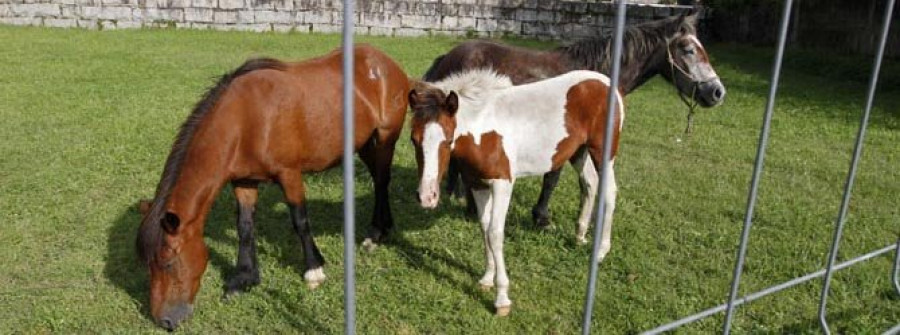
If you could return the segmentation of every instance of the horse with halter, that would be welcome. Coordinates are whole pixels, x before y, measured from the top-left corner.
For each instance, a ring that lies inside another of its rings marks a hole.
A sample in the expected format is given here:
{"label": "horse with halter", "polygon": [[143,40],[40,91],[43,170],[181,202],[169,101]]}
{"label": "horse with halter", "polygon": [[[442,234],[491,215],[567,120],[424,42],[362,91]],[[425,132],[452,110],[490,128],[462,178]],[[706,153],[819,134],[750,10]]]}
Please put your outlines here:
{"label": "horse with halter", "polygon": [[[167,159],[154,199],[146,205],[136,242],[139,255],[150,270],[150,313],[157,324],[171,331],[192,313],[194,300],[207,264],[208,254],[203,238],[205,219],[216,196],[226,183],[232,183],[238,206],[237,232],[240,241],[237,262],[238,274],[227,281],[227,293],[239,292],[260,282],[253,228],[253,216],[260,182],[279,183],[284,193],[293,225],[300,238],[306,265],[304,278],[312,289],[325,279],[323,268],[324,260],[312,237],[305,198],[304,174],[329,169],[348,157],[343,157],[342,124],[342,52],[336,51],[324,56],[292,64],[272,59],[251,60],[221,78],[196,105],[180,130]],[[388,189],[395,144],[401,132],[407,108],[408,77],[396,63],[381,51],[369,46],[356,46],[354,52],[355,132],[353,145],[375,181],[375,205],[368,239],[377,240],[389,231],[393,224],[388,198]]]}
{"label": "horse with halter", "polygon": [[[514,87],[509,78],[487,69],[462,71],[436,83],[416,83],[409,95],[409,102],[413,112],[411,136],[415,148],[420,184],[418,191],[422,207],[435,208],[440,200],[439,184],[452,157],[457,161],[464,180],[471,188],[484,233],[486,269],[479,283],[485,289],[497,285],[496,313],[502,317],[510,312],[512,302],[508,297],[509,283],[503,252],[503,238],[505,222],[515,181],[520,177],[538,175],[558,170],[568,161],[579,171],[581,186],[581,212],[578,220],[577,239],[584,242],[599,185],[599,164],[602,160],[607,120],[607,102],[609,91],[609,78],[597,72],[581,70],[569,72],[553,78]],[[621,93],[613,92],[617,95],[609,165],[605,174],[609,179],[604,190],[606,226],[598,256],[601,261],[610,249],[610,234],[616,191],[613,165],[624,114]]]}
{"label": "horse with halter", "polygon": [[[696,35],[697,13],[687,13],[677,16],[636,25],[625,29],[623,41],[623,53],[619,86],[624,94],[628,94],[656,75],[660,75],[676,87],[679,97],[690,107],[687,132],[689,132],[695,106],[712,107],[723,103],[725,95],[725,88],[710,63],[709,56]],[[439,81],[463,70],[489,67],[510,78],[513,84],[517,85],[547,78],[578,69],[591,70],[607,74],[611,69],[612,36],[600,36],[582,40],[550,51],[540,51],[510,46],[488,41],[472,41],[463,43],[435,60],[423,79],[429,82]],[[537,203],[532,210],[533,219],[538,226],[546,226],[550,223],[548,207],[550,197],[559,179],[561,170],[553,170],[544,175],[542,189]],[[458,171],[451,161],[446,191],[457,192]],[[471,193],[467,191],[467,211],[474,214],[474,205]]]}

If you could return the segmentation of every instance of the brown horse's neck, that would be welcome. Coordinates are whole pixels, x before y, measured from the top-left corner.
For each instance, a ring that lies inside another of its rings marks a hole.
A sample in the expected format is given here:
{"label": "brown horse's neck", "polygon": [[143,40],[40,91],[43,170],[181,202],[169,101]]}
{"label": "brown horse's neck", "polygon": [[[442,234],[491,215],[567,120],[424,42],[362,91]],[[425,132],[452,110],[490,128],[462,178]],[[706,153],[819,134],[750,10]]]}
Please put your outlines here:
{"label": "brown horse's neck", "polygon": [[206,157],[202,155],[189,156],[174,187],[166,205],[167,210],[177,215],[183,224],[192,225],[196,223],[198,226],[193,228],[202,230],[205,219],[216,196],[226,180],[224,173],[221,168],[222,164],[215,162],[218,157]]}

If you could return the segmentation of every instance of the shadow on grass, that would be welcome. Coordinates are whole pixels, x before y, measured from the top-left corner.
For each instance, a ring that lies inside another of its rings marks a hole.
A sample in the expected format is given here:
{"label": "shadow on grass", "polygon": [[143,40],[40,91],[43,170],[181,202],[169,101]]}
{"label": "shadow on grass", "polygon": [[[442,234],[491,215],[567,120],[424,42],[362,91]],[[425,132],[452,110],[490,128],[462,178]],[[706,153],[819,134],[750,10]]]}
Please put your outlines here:
{"label": "shadow on grass", "polygon": [[[126,207],[108,230],[107,253],[104,274],[113,284],[128,294],[144,316],[150,318],[148,272],[136,255],[135,240],[141,217],[136,204],[138,199],[134,199],[134,204]],[[255,232],[258,245],[262,242],[276,246],[274,250],[258,249],[259,255],[276,253],[275,257],[282,266],[291,267],[301,278],[304,270],[302,249],[286,212],[273,210],[274,205],[284,201],[280,188],[274,184],[261,184],[259,191],[259,199],[255,216]],[[401,237],[400,231],[428,229],[433,221],[439,220],[457,208],[449,208],[424,214],[409,190],[414,190],[417,176],[416,169],[394,165],[390,199],[395,225],[385,244],[394,245],[408,256],[419,257],[424,254],[436,255],[437,251],[432,250],[425,252],[423,247],[415,246]],[[236,206],[231,186],[226,186],[221,192],[210,211],[204,230],[205,239],[223,243],[236,250],[238,242],[235,236]],[[322,200],[313,193],[308,195],[308,205],[313,235],[317,237],[343,234],[343,201]],[[290,297],[273,290],[263,290],[263,294],[272,297],[282,315],[292,325],[310,327],[309,322],[316,319],[315,312],[289,303]],[[374,195],[370,192],[356,197],[357,227],[356,232],[358,244],[364,236],[364,232],[371,226],[370,219],[374,205]],[[220,269],[223,282],[237,273],[236,260],[213,248],[209,248],[209,264]],[[452,266],[470,272],[463,264],[445,256],[441,260]],[[339,175],[333,178],[329,175],[315,183],[339,183]],[[356,176],[361,182],[371,184],[368,174],[364,172]],[[314,328],[324,332],[329,328],[315,323]],[[224,286],[219,288],[224,294]],[[472,285],[459,285],[463,288]]]}

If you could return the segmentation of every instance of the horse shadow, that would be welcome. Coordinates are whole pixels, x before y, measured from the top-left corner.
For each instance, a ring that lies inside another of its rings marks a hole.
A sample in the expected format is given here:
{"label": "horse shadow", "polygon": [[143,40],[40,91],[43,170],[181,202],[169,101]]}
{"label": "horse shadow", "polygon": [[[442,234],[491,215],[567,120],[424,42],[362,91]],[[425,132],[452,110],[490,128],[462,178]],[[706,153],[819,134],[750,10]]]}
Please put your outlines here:
{"label": "horse shadow", "polygon": [[[427,264],[421,255],[434,257],[451,267],[475,276],[477,271],[448,255],[443,254],[440,248],[431,248],[414,244],[403,236],[404,232],[430,229],[433,223],[447,216],[462,217],[464,207],[458,203],[448,201],[437,210],[427,212],[421,209],[415,198],[418,176],[416,168],[396,166],[392,168],[393,177],[390,199],[395,225],[387,239],[375,252],[385,247],[403,255],[411,265],[422,266],[441,279],[451,280],[453,276]],[[112,284],[127,293],[140,312],[149,319],[149,272],[137,256],[135,242],[141,218],[136,199],[132,199],[107,230],[107,250],[104,275]],[[304,271],[302,248],[290,222],[280,187],[274,184],[262,184],[259,190],[259,199],[255,216],[255,233],[258,245],[267,244],[272,248],[258,248],[258,253],[276,259],[281,266],[291,268],[301,279]],[[238,243],[236,235],[236,201],[231,191],[231,185],[221,191],[209,213],[203,234],[207,241],[226,245],[229,250],[209,246],[209,265],[218,268],[223,283],[237,272],[235,255]],[[343,235],[343,202],[339,200],[323,200],[310,191],[306,198],[314,237]],[[322,324],[313,324],[317,319],[312,313],[290,303],[291,297],[275,290],[262,288],[260,293],[282,303],[274,304],[292,325],[315,328],[324,332],[329,328]],[[369,220],[374,206],[374,192],[358,192],[355,198],[357,219],[356,234],[358,247],[370,224]],[[307,183],[338,183],[340,179],[340,168],[322,173],[320,178],[308,178]],[[371,181],[363,166],[357,166],[357,181],[371,188]],[[473,297],[479,297],[473,283],[454,283]],[[225,287],[218,288],[224,295]]]}

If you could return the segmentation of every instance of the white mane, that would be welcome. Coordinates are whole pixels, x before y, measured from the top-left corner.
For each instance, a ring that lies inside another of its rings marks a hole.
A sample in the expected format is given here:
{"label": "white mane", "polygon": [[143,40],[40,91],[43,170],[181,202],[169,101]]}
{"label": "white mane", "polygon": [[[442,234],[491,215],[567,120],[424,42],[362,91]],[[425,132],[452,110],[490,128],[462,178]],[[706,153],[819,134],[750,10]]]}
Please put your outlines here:
{"label": "white mane", "polygon": [[481,68],[477,69],[471,69],[456,73],[440,81],[432,84],[448,95],[452,90],[460,97],[460,109],[472,110],[484,103],[486,99],[498,91],[514,86],[509,77],[498,73],[491,68]]}

